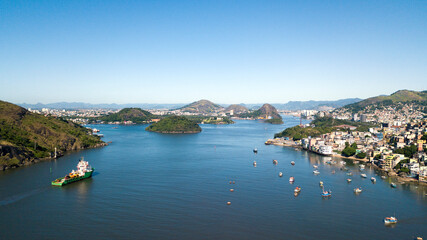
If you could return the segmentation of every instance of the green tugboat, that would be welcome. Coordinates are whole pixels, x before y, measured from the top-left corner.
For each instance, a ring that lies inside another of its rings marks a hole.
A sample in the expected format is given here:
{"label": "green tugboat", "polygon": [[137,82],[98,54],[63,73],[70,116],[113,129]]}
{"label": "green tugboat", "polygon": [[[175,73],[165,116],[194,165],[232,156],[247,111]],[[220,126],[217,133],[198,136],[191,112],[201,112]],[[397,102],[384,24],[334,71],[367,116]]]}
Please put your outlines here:
{"label": "green tugboat", "polygon": [[77,171],[73,170],[71,170],[73,171],[65,176],[66,177],[55,179],[57,180],[52,181],[52,185],[55,186],[62,186],[67,184],[85,179],[91,177],[94,170],[94,168],[90,167],[88,162],[83,160],[83,157],[79,162],[77,166]]}

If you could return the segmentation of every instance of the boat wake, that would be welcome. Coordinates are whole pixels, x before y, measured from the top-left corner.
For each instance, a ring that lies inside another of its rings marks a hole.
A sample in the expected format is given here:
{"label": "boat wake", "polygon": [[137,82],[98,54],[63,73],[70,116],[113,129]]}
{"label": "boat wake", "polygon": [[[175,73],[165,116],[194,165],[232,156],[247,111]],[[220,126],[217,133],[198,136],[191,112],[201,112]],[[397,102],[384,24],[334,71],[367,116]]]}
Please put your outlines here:
{"label": "boat wake", "polygon": [[24,199],[42,192],[50,188],[38,188],[40,189],[35,189],[31,191],[24,193],[11,196],[4,199],[0,200],[0,207],[3,206],[5,206],[19,201]]}

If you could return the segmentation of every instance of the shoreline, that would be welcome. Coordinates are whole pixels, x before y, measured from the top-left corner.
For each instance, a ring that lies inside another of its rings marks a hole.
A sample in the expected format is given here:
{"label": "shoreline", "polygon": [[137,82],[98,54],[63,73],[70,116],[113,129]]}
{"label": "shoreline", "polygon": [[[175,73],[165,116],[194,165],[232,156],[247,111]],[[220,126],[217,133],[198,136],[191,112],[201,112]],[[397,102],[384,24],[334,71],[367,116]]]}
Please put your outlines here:
{"label": "shoreline", "polygon": [[[38,158],[33,158],[27,161],[24,160],[23,162],[16,165],[10,166],[0,166],[0,172],[2,172],[13,169],[17,169],[21,167],[31,166],[31,165],[39,163],[45,161],[53,160],[58,159],[65,155],[66,154],[61,154],[56,157],[57,158],[52,157]],[[104,147],[110,145],[108,144],[112,142],[102,142],[91,147],[79,149],[65,151],[62,153],[75,152],[91,149]]]}
{"label": "shoreline", "polygon": [[[407,177],[402,177],[397,174],[397,173],[393,172],[389,172],[382,169],[378,166],[374,164],[373,164],[367,159],[361,159],[354,157],[346,157],[341,155],[335,154],[331,154],[333,155],[329,155],[329,157],[333,157],[348,160],[363,162],[370,165],[371,166],[377,171],[381,172],[382,175],[387,175],[387,177],[395,178],[400,184],[400,182],[416,184],[424,186],[427,186],[427,182],[424,182],[413,178]],[[316,152],[311,151],[302,147],[302,146],[292,143],[277,143],[273,142],[269,144],[266,145],[273,145],[277,146],[288,147],[297,148],[309,152],[323,156],[328,157],[328,155],[323,155]]]}

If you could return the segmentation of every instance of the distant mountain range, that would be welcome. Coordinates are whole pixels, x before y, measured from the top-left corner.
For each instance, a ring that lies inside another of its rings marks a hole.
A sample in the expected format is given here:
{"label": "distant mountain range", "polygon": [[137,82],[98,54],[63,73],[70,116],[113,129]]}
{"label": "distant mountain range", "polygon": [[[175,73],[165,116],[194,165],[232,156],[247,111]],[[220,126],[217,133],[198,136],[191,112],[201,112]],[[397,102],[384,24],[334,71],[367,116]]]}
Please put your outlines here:
{"label": "distant mountain range", "polygon": [[271,105],[275,106],[278,110],[319,110],[323,107],[339,108],[340,107],[350,104],[358,102],[363,100],[364,99],[356,98],[350,98],[346,99],[342,99],[333,101],[316,101],[312,100],[308,101],[289,101],[289,102],[285,104],[281,104],[277,103]]}
{"label": "distant mountain range", "polygon": [[[206,106],[210,105],[214,109],[231,106],[228,104],[216,104],[206,100],[201,100],[190,104],[181,103],[173,104],[140,103],[128,104],[93,104],[81,102],[60,102],[45,104],[42,103],[32,104],[23,103],[18,105],[25,108],[40,109],[44,108],[59,109],[116,109],[131,108],[154,109],[183,109],[187,107],[188,110],[193,111],[194,107],[198,107],[197,105],[203,109],[203,104],[207,104]],[[338,108],[343,106],[361,101],[363,99],[355,98],[350,98],[348,99],[343,99],[332,101],[290,101],[287,103],[280,103],[270,104],[279,110],[317,110],[326,107]],[[238,104],[249,109],[259,109],[263,104],[258,103],[252,104],[242,104],[244,103]]]}

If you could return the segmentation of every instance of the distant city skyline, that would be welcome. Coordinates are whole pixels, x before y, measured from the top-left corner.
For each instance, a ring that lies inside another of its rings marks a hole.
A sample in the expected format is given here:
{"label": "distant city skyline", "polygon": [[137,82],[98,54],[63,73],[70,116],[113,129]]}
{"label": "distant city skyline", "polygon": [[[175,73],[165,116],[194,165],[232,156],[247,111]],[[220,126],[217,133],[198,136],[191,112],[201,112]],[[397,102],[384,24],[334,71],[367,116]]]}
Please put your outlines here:
{"label": "distant city skyline", "polygon": [[222,104],[243,103],[285,103],[289,101],[332,100],[351,98],[367,98],[380,95],[388,95],[402,89],[421,91],[427,89],[427,4],[423,1],[327,1],[137,1],[133,2],[77,1],[0,1],[0,98],[13,103],[29,103],[82,102],[96,104],[121,104],[144,103],[163,104],[188,103],[203,99]]}

